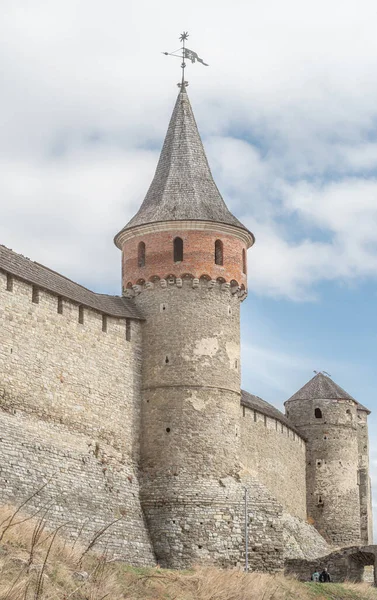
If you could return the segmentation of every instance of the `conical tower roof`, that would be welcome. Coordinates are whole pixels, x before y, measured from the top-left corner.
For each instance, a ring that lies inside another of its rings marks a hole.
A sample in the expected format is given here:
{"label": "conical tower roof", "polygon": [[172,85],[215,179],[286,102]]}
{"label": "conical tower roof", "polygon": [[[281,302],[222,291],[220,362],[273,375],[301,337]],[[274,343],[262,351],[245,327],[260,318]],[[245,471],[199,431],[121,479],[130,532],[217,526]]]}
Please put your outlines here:
{"label": "conical tower roof", "polygon": [[177,98],[154,177],[144,200],[138,212],[114,239],[116,243],[118,236],[124,231],[142,225],[156,222],[169,221],[183,221],[190,220],[211,221],[231,225],[248,231],[237,218],[233,216],[227,207],[213,179],[187,93],[185,88],[181,89]]}
{"label": "conical tower roof", "polygon": [[370,411],[358,402],[349,394],[329,377],[322,373],[318,373],[291,397],[286,401],[299,400],[326,399],[343,399],[352,400],[357,404],[359,409],[364,410],[370,413]]}
{"label": "conical tower roof", "polygon": [[318,373],[291,397],[289,400],[329,399],[347,399],[356,400],[330,378],[322,373]]}

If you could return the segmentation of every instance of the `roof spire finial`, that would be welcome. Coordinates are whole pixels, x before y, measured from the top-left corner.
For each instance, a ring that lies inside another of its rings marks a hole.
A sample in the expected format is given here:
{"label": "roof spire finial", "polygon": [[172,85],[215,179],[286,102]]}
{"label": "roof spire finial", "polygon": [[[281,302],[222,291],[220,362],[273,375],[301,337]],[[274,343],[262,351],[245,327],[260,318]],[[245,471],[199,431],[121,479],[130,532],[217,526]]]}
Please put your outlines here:
{"label": "roof spire finial", "polygon": [[164,55],[173,56],[181,58],[182,62],[181,64],[182,74],[181,83],[180,81],[177,85],[183,92],[188,85],[188,83],[185,79],[185,70],[186,66],[185,59],[188,58],[192,63],[199,62],[205,66],[210,66],[200,58],[197,53],[185,47],[185,43],[189,36],[188,31],[183,31],[179,38],[182,43],[182,47],[175,51],[170,53],[168,52],[163,52]]}
{"label": "roof spire finial", "polygon": [[184,77],[186,64],[185,61],[186,56],[185,55],[186,48],[185,47],[185,42],[187,39],[189,35],[187,31],[183,31],[183,33],[181,34],[179,39],[182,43],[182,64],[181,62],[182,76],[181,83],[177,85],[179,86],[180,84],[181,90],[182,91],[184,91],[184,89],[188,83],[189,82],[186,82]]}

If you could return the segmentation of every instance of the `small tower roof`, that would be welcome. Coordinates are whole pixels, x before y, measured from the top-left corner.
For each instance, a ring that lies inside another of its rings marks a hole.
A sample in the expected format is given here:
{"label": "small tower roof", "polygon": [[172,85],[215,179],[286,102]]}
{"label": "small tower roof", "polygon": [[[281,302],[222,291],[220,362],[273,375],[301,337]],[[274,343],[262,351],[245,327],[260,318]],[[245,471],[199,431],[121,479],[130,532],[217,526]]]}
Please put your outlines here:
{"label": "small tower roof", "polygon": [[[177,98],[154,177],[140,209],[122,230],[122,232],[134,227],[155,222],[191,220],[210,221],[232,225],[247,231],[246,227],[229,211],[213,179],[187,93],[186,88],[182,86]],[[119,233],[115,239],[116,243]]]}
{"label": "small tower roof", "polygon": [[355,402],[360,410],[364,410],[370,413],[370,411],[362,405],[358,403],[355,399],[329,377],[322,373],[318,373],[293,395],[286,401],[299,400],[326,399],[347,399]]}

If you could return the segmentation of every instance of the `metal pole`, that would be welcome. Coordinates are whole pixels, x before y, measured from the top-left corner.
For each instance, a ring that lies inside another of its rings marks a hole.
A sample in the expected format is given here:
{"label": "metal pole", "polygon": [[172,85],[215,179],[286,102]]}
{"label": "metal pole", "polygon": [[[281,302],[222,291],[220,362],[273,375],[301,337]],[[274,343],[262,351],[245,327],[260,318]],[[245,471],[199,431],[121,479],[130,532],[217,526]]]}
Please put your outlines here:
{"label": "metal pole", "polygon": [[248,572],[248,491],[246,487],[244,488],[245,492],[244,500],[245,510],[245,572]]}

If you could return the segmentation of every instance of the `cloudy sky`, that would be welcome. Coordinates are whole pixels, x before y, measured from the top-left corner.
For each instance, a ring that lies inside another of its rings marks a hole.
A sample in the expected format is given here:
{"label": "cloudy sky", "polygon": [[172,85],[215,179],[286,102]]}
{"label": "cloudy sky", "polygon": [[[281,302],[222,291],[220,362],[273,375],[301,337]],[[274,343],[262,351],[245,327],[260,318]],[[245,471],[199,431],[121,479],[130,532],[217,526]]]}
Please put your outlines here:
{"label": "cloudy sky", "polygon": [[374,0],[284,0],[192,0],[184,4],[166,0],[2,0],[0,24],[0,172],[0,243],[50,267],[97,291],[120,293],[120,256],[111,239],[136,211],[150,183],[177,92],[180,60],[162,56],[161,51],[178,49],[180,31],[190,31],[188,46],[198,52],[211,66],[188,65],[189,94],[216,181],[230,209],[256,234],[256,243],[249,256],[249,296],[243,307],[243,387],[279,406],[313,375],[313,370],[325,370],[352,395],[376,412],[370,419],[372,469],[377,507],[377,375],[376,370],[377,290],[377,8]]}

